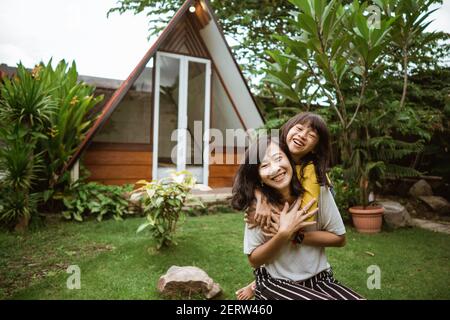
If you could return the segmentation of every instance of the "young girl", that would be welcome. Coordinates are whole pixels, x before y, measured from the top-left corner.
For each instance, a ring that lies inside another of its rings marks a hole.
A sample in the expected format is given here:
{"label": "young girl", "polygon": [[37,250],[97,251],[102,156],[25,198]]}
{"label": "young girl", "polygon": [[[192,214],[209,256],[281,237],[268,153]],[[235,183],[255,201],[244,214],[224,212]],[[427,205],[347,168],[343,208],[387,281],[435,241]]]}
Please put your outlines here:
{"label": "young girl", "polygon": [[[296,169],[296,175],[293,176],[298,179],[302,184],[297,193],[303,197],[300,206],[303,207],[313,199],[319,199],[321,186],[329,187],[330,184],[325,172],[327,167],[330,149],[330,144],[329,133],[325,123],[320,116],[310,113],[301,113],[290,119],[281,129],[281,147],[285,153],[291,157]],[[256,205],[256,213],[252,213],[245,215],[250,228],[259,225],[266,236],[274,236],[277,232],[279,221],[279,210],[269,205],[270,199],[266,196],[261,188],[257,188],[255,193]],[[247,286],[237,291],[236,293],[239,300],[251,299],[254,295],[255,289],[255,281]],[[317,209],[317,202],[309,209],[312,210]],[[304,238],[301,232],[297,237]],[[315,217],[311,217],[308,221],[313,221]]]}

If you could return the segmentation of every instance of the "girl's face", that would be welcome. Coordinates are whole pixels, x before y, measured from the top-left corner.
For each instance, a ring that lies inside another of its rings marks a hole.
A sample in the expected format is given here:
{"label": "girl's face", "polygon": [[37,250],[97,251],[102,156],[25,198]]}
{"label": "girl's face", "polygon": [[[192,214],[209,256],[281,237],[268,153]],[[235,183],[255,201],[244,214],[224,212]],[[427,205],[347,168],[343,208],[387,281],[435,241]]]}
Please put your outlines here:
{"label": "girl's face", "polygon": [[299,123],[293,126],[288,132],[286,140],[286,143],[293,157],[299,160],[310,152],[314,150],[319,140],[319,137],[316,131],[310,127],[308,123],[302,124]]}
{"label": "girl's face", "polygon": [[274,143],[270,143],[266,151],[266,153],[259,167],[259,174],[262,182],[268,186],[278,190],[283,189],[289,187],[292,178],[293,170],[290,162],[286,154],[282,151],[278,145]]}

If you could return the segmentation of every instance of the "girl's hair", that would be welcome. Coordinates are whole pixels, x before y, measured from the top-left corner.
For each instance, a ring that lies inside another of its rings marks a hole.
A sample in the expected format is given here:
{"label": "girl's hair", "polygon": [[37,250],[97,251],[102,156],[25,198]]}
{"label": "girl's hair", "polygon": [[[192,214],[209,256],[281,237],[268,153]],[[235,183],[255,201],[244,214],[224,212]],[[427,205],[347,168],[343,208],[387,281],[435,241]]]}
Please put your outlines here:
{"label": "girl's hair", "polygon": [[[258,137],[256,141],[251,144],[247,149],[245,153],[245,162],[241,164],[235,177],[232,190],[232,198],[231,203],[233,208],[239,210],[244,210],[248,208],[255,199],[255,190],[259,189],[268,200],[269,203],[276,204],[282,204],[282,196],[279,191],[264,184],[263,185],[259,172],[260,165],[266,153],[266,151],[270,143],[274,143],[279,145],[278,139],[264,135]],[[292,179],[290,184],[291,190],[291,194],[297,197],[303,193],[303,189],[297,177],[294,169],[295,165],[288,152],[286,154],[293,169]]]}
{"label": "girl's hair", "polygon": [[[315,169],[318,182],[321,185],[329,185],[329,182],[326,176],[326,173],[328,168],[331,151],[330,138],[330,133],[324,120],[319,115],[308,112],[300,113],[290,119],[281,127],[280,146],[283,151],[287,154],[291,154],[286,141],[288,133],[295,125],[301,124],[310,126],[318,134],[319,140],[313,152],[311,152],[302,158],[302,164],[307,164],[311,162],[314,164]],[[303,169],[300,175],[303,178]]]}

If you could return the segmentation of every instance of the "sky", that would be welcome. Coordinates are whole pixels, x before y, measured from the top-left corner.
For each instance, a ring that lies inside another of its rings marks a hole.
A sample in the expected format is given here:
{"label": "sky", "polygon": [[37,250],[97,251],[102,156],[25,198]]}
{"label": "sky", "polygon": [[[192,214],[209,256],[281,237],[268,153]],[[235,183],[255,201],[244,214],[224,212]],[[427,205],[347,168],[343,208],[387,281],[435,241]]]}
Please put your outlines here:
{"label": "sky", "polygon": [[[79,74],[116,79],[125,79],[148,49],[150,45],[147,18],[144,14],[134,15],[130,13],[120,15],[116,13],[106,16],[109,9],[115,6],[117,0],[0,0],[0,64],[4,63],[10,66],[16,66],[20,60],[29,69],[41,61],[47,62],[52,56],[54,63],[62,59],[70,62],[75,60]],[[445,31],[450,33],[450,0],[444,0],[443,6],[432,15],[433,23],[428,27],[429,31]]]}

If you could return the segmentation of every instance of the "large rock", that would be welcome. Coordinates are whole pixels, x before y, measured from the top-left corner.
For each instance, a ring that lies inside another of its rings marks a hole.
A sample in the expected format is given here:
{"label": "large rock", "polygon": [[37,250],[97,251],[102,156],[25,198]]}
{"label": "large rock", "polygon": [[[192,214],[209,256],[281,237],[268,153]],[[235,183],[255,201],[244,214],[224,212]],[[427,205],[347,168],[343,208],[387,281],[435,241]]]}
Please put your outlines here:
{"label": "large rock", "polygon": [[171,266],[165,275],[161,276],[158,282],[158,289],[161,294],[172,296],[178,294],[184,294],[188,295],[197,293],[198,294],[204,294],[207,299],[210,299],[218,295],[222,290],[219,285],[210,278],[207,273],[198,267],[190,266],[178,267],[180,266]]}
{"label": "large rock", "polygon": [[419,199],[421,200],[435,212],[440,215],[445,215],[450,214],[450,204],[445,198],[437,196],[420,196]]}
{"label": "large rock", "polygon": [[409,193],[410,195],[417,198],[421,196],[432,196],[433,194],[433,192],[431,186],[424,180],[422,179],[417,182],[410,188]]}
{"label": "large rock", "polygon": [[411,218],[409,213],[405,207],[399,203],[394,201],[390,201],[386,200],[387,201],[377,201],[384,209],[384,219],[387,224],[388,225],[393,228],[397,228],[411,226]]}

